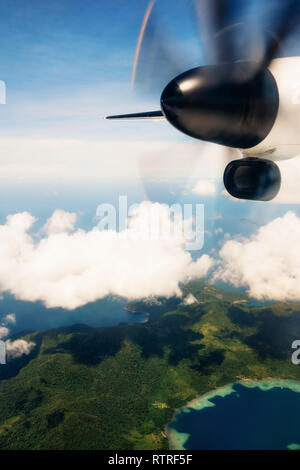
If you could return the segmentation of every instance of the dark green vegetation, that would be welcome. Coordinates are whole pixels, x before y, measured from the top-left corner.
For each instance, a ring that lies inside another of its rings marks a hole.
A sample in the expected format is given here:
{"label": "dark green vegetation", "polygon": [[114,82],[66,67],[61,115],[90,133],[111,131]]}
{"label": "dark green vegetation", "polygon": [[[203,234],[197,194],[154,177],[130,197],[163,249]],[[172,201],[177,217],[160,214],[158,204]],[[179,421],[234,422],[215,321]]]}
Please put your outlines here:
{"label": "dark green vegetation", "polygon": [[184,306],[179,299],[158,299],[154,302],[136,302],[127,306],[132,312],[149,312],[149,321],[144,324],[132,324],[96,329],[82,325],[20,335],[35,342],[36,346],[30,355],[11,361],[7,366],[0,366],[0,449],[163,449],[169,447],[163,428],[172,417],[174,410],[199,394],[234,381],[239,377],[300,379],[300,367],[291,363],[291,342],[300,338],[300,305],[276,303],[267,307],[253,307],[243,304],[241,295],[226,292],[200,282],[193,282],[184,287],[185,294],[192,293],[199,302]]}

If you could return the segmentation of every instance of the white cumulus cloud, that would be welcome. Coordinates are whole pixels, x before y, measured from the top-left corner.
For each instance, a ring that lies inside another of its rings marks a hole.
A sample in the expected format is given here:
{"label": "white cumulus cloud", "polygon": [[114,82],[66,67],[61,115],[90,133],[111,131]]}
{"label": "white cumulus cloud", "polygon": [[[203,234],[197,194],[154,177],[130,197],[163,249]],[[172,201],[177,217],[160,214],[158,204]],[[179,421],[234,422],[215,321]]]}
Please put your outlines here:
{"label": "white cumulus cloud", "polygon": [[290,211],[282,217],[277,218],[260,228],[257,233],[248,238],[237,238],[226,242],[220,250],[220,266],[213,276],[213,280],[221,280],[232,284],[237,287],[247,287],[250,295],[258,299],[269,299],[281,301],[286,300],[300,300],[300,218]]}
{"label": "white cumulus cloud", "polygon": [[8,323],[15,324],[16,324],[16,315],[13,313],[9,313],[11,314],[7,314],[4,318],[5,319],[3,319],[6,324]]}
{"label": "white cumulus cloud", "polygon": [[8,336],[9,333],[9,329],[8,328],[4,326],[0,326],[0,339],[4,338],[4,337]]}
{"label": "white cumulus cloud", "polygon": [[175,223],[171,220],[169,208],[164,205],[145,202],[138,206],[129,220],[128,228],[121,231],[111,230],[100,231],[96,227],[89,231],[77,229],[70,232],[75,221],[74,214],[56,211],[46,224],[39,239],[33,234],[31,230],[36,219],[28,212],[8,216],[5,224],[0,225],[0,289],[11,293],[21,300],[34,301],[42,300],[46,306],[73,309],[111,294],[133,299],[144,298],[150,296],[164,296],[181,295],[179,284],[193,278],[205,276],[214,263],[208,255],[202,256],[195,262],[185,248],[185,239],[178,237],[166,237],[164,233],[153,236],[147,222],[147,215],[151,206],[155,217],[159,215],[160,224],[165,227]]}
{"label": "white cumulus cloud", "polygon": [[195,297],[192,293],[190,293],[184,298],[183,303],[185,305],[191,305],[195,303],[198,303],[197,299]]}
{"label": "white cumulus cloud", "polygon": [[[14,359],[20,357],[25,354],[28,355],[31,351],[35,345],[35,343],[21,339],[13,340],[7,339],[5,342],[5,353],[8,359]],[[0,339],[2,340],[10,334],[10,330],[5,325],[9,323],[14,324],[16,323],[16,315],[13,313],[6,315],[3,319],[0,328]]]}
{"label": "white cumulus cloud", "polygon": [[49,235],[51,234],[60,233],[72,230],[74,227],[77,217],[76,213],[72,213],[57,209],[47,221],[44,227],[45,232]]}
{"label": "white cumulus cloud", "polygon": [[23,355],[28,355],[35,346],[35,342],[29,342],[25,340],[21,339],[19,339],[12,341],[8,339],[5,343],[6,347],[6,352],[8,360],[9,359],[13,359],[21,357]]}
{"label": "white cumulus cloud", "polygon": [[195,185],[192,190],[193,193],[200,195],[215,195],[216,193],[216,185],[214,181],[208,180],[199,180]]}

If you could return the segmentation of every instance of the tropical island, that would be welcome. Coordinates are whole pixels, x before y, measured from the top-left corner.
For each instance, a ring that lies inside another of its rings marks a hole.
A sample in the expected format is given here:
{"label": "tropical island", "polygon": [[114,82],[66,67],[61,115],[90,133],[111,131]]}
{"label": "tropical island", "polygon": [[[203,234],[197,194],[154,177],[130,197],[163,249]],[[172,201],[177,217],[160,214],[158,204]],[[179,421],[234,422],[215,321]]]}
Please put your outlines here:
{"label": "tropical island", "polygon": [[196,398],[216,389],[241,380],[285,379],[300,381],[300,367],[291,363],[291,343],[300,337],[300,305],[293,303],[275,303],[265,306],[254,306],[245,296],[218,288],[200,281],[196,281],[183,286],[183,298],[158,298],[130,303],[126,308],[132,312],[147,314],[148,322],[123,324],[114,327],[94,328],[84,325],[78,325],[36,332],[24,332],[15,337],[33,341],[36,345],[28,356],[17,358],[0,368],[0,449],[169,449],[167,426],[176,410]]}

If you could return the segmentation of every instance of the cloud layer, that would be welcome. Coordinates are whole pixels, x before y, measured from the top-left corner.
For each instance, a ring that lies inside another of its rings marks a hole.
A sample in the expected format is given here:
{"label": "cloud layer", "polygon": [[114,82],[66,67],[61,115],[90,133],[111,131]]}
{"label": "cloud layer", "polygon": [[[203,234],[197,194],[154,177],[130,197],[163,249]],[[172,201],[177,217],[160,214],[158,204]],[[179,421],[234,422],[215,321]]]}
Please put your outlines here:
{"label": "cloud layer", "polygon": [[167,227],[173,224],[168,206],[144,202],[137,207],[129,221],[128,228],[120,232],[113,230],[100,231],[96,227],[89,231],[74,229],[75,215],[57,210],[47,222],[39,239],[31,232],[35,219],[30,213],[26,212],[8,216],[5,224],[0,226],[0,289],[11,293],[21,300],[34,301],[41,300],[48,307],[58,307],[73,309],[111,294],[133,299],[143,298],[151,296],[164,296],[181,295],[179,284],[193,278],[205,276],[214,263],[209,256],[203,255],[195,263],[185,248],[185,242],[183,238],[165,236],[164,232],[158,233],[149,231],[149,207],[151,215],[162,226]]}
{"label": "cloud layer", "polygon": [[232,284],[237,287],[247,287],[250,295],[258,299],[269,299],[281,301],[286,300],[300,300],[300,218],[290,211],[282,217],[277,218],[260,228],[257,233],[249,238],[238,238],[225,242],[219,253],[221,265],[214,275],[212,280],[221,280]]}
{"label": "cloud layer", "polygon": [[[73,309],[109,295],[116,295],[131,299],[139,299],[157,296],[181,296],[180,283],[206,276],[213,267],[212,281],[220,280],[238,287],[246,287],[250,295],[259,299],[286,300],[300,300],[300,219],[293,212],[289,212],[263,226],[249,238],[238,237],[225,241],[215,260],[205,254],[194,261],[186,249],[184,236],[178,236],[177,218],[173,219],[169,207],[164,204],[144,202],[133,210],[128,226],[119,232],[114,229],[100,230],[96,227],[89,231],[75,228],[76,214],[57,209],[37,235],[33,231],[35,218],[27,212],[8,216],[5,224],[0,226],[0,291],[8,291],[21,300],[41,301],[48,307],[58,307]],[[10,313],[0,325],[0,337],[7,336],[8,324],[16,321],[14,315]],[[176,236],[170,236],[169,227]]]}
{"label": "cloud layer", "polygon": [[[41,182],[58,181],[77,182],[89,184],[99,184],[99,180],[133,178],[143,179],[152,178],[197,178],[210,179],[221,178],[227,161],[226,152],[223,147],[213,144],[193,142],[175,142],[156,139],[141,141],[104,141],[68,139],[32,139],[14,136],[14,137],[0,137],[0,162],[1,166],[0,181],[29,182],[36,181]],[[232,150],[231,159],[237,154]]]}

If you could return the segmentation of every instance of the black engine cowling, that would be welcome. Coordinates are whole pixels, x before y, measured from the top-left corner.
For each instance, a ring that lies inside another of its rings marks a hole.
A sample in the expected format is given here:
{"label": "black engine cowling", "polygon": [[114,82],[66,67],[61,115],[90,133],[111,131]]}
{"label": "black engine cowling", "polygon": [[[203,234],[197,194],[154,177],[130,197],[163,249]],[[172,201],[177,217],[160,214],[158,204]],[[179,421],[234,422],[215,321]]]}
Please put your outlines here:
{"label": "black engine cowling", "polygon": [[267,68],[249,76],[249,70],[253,70],[253,65],[245,62],[197,67],[182,74],[172,80],[166,87],[161,96],[161,109],[167,120],[180,131],[198,139],[236,148],[248,148],[258,145],[268,135],[274,124],[278,112],[279,98],[276,80]]}
{"label": "black engine cowling", "polygon": [[233,161],[229,163],[225,169],[223,179],[225,187],[229,194],[236,198],[242,199],[266,201],[272,200],[278,193],[281,185],[281,177],[279,168],[275,163],[269,160],[251,157]]}

